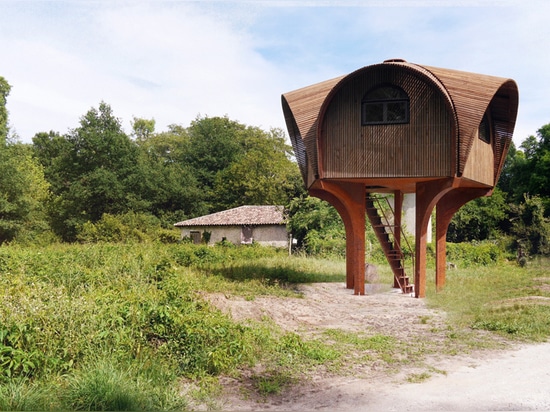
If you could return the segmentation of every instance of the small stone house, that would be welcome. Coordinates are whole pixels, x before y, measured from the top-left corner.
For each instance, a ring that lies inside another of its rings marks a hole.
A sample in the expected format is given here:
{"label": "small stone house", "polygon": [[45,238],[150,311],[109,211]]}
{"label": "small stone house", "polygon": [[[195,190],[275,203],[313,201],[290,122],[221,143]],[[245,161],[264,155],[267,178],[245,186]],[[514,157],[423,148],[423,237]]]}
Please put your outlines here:
{"label": "small stone house", "polygon": [[265,206],[243,206],[203,216],[179,222],[173,226],[181,228],[181,239],[188,237],[195,243],[207,243],[211,245],[224,240],[237,245],[257,243],[265,246],[288,247],[289,236],[286,227],[286,221],[284,215],[284,206],[279,206],[269,205]]}

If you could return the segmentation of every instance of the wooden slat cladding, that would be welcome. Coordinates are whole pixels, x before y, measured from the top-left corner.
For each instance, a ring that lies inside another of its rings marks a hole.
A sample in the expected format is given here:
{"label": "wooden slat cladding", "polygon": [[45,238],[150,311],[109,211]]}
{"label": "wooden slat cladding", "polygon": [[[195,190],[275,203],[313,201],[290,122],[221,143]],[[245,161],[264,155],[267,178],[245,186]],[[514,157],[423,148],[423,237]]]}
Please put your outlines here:
{"label": "wooden slat cladding", "polygon": [[[440,177],[453,176],[453,159],[455,152],[453,145],[454,119],[450,106],[442,91],[427,82],[425,77],[401,65],[382,65],[372,69],[367,73],[354,76],[339,87],[326,109],[323,120],[323,128],[320,135],[319,148],[322,158],[322,169],[321,174],[323,178],[367,178],[390,177]],[[410,123],[391,125],[371,125],[361,126],[361,101],[366,92],[380,84],[390,84],[402,88],[410,97]]]}
{"label": "wooden slat cladding", "polygon": [[[512,124],[508,136],[499,135],[495,138],[510,138],[515,124],[515,114],[517,110],[517,88],[514,82],[504,78],[425,66],[424,67],[438,77],[445,85],[454,103],[458,119],[458,127],[460,136],[459,143],[458,172],[460,176],[463,172],[477,134],[478,128],[484,114],[492,100],[498,108],[494,109],[502,115],[506,111],[505,121]],[[500,88],[500,101],[493,99]],[[509,105],[515,100],[516,105]],[[495,169],[494,174],[499,175]]]}
{"label": "wooden slat cladding", "polygon": [[[303,161],[307,160],[306,164],[300,165],[300,169],[304,178],[305,182],[311,182],[318,173],[317,145],[316,143],[317,129],[319,117],[319,111],[327,95],[332,89],[344,76],[286,93],[282,96],[284,113],[286,122],[297,159]],[[314,176],[304,176],[310,168]],[[305,148],[305,154],[302,153]]]}
{"label": "wooden slat cladding", "polygon": [[493,98],[490,104],[490,111],[493,122],[493,135],[495,140],[494,147],[495,156],[494,171],[494,177],[495,185],[498,180],[504,164],[509,147],[512,141],[515,124],[516,119],[519,95],[516,83],[510,80],[502,85]]}
{"label": "wooden slat cladding", "polygon": [[463,177],[470,180],[490,186],[495,186],[494,175],[494,152],[491,144],[483,141],[477,136],[473,141],[469,156],[464,167]]}
{"label": "wooden slat cladding", "polygon": [[301,134],[291,110],[284,96],[283,95],[282,100],[283,111],[287,128],[296,159],[303,179],[307,186],[308,178],[308,158],[305,145],[301,136]]}

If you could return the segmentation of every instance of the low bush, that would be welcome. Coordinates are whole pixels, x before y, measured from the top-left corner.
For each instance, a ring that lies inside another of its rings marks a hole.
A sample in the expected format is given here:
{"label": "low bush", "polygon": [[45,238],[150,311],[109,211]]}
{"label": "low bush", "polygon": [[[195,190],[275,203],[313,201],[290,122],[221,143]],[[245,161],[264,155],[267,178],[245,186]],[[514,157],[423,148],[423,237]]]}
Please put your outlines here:
{"label": "low bush", "polygon": [[163,228],[159,219],[152,215],[143,213],[129,212],[119,215],[104,214],[100,220],[94,223],[90,222],[84,223],[79,229],[77,236],[77,240],[82,243],[112,242],[121,243],[148,242],[157,240],[163,243],[174,243],[178,242],[180,237],[179,232],[175,229],[172,230]]}
{"label": "low bush", "polygon": [[488,242],[456,243],[447,243],[447,260],[451,262],[460,263],[461,265],[466,267],[474,265],[480,265],[485,266],[498,263],[500,261],[504,258],[505,254],[504,250],[496,243],[487,241]]}

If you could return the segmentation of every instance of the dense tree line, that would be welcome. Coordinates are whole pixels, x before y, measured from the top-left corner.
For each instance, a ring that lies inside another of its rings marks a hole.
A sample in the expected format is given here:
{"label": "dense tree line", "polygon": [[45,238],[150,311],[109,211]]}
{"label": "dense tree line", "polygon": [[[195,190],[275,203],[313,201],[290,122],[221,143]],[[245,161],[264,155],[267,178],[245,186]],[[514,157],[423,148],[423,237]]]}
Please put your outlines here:
{"label": "dense tree line", "polygon": [[[299,171],[282,129],[274,129],[267,131],[223,117],[199,116],[187,126],[172,124],[164,131],[156,132],[154,119],[133,118],[131,132],[127,134],[109,105],[103,102],[83,115],[77,127],[63,134],[54,131],[37,133],[30,144],[23,144],[10,132],[6,102],[12,87],[0,76],[0,244],[7,241],[35,241],[98,239],[98,227],[109,228],[121,237],[128,235],[121,227],[134,225],[170,228],[177,221],[246,204],[277,204],[287,206],[291,217],[289,226],[300,245],[310,252],[325,250],[341,250],[344,240],[344,232],[339,216],[324,202],[307,197]],[[550,254],[550,123],[523,141],[518,149],[512,143],[497,187],[491,196],[474,200],[460,209],[449,226],[448,241],[457,242],[508,239],[509,247],[533,254]]]}
{"label": "dense tree line", "polygon": [[[226,117],[197,117],[188,127],[172,124],[167,131],[156,133],[154,120],[134,118],[132,134],[127,135],[108,104],[102,101],[97,108],[91,108],[80,120],[79,126],[64,134],[52,131],[36,133],[30,145],[8,139],[7,113],[1,116],[0,130],[4,130],[0,147],[0,242],[24,239],[31,231],[36,236],[44,232],[49,239],[53,234],[63,241],[76,241],[88,223],[98,223],[107,216],[140,216],[141,222],[147,216],[155,218],[158,225],[170,228],[177,221],[246,204],[287,204],[289,200],[303,193],[301,177],[283,132],[277,129],[266,131],[239,123]],[[0,84],[4,104],[10,88],[3,78]]]}

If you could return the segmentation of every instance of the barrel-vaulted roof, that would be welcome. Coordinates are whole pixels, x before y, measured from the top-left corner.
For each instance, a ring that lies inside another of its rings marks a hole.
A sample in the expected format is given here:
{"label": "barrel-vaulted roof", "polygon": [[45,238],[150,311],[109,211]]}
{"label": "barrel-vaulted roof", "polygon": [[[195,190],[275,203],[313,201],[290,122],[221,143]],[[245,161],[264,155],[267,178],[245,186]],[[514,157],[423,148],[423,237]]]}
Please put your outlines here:
{"label": "barrel-vaulted roof", "polygon": [[504,160],[502,155],[506,152],[511,141],[516,118],[518,99],[518,91],[516,83],[511,79],[442,68],[413,64],[400,59],[394,59],[378,64],[364,67],[348,75],[342,76],[290,92],[282,94],[282,103],[285,119],[303,177],[307,184],[308,174],[319,175],[317,141],[323,120],[324,111],[329,104],[332,97],[341,86],[354,76],[367,75],[370,70],[391,69],[399,68],[405,71],[412,71],[434,87],[446,98],[455,119],[455,132],[458,144],[457,163],[457,175],[461,176],[480,123],[488,107],[491,106],[491,113],[495,128],[495,174],[498,175]]}
{"label": "barrel-vaulted roof", "polygon": [[179,222],[173,226],[180,227],[211,226],[238,226],[249,225],[253,226],[258,225],[281,225],[285,224],[284,210],[283,206],[272,205],[260,206],[251,206],[247,205],[199,217]]}

